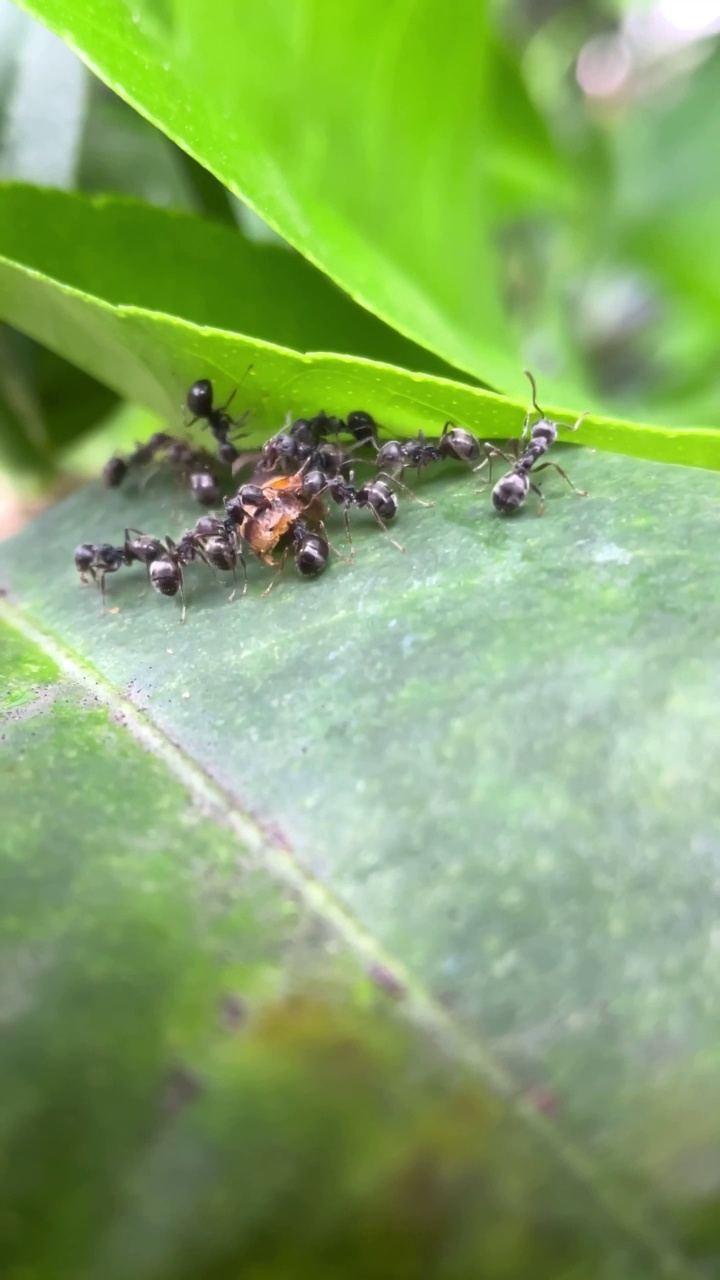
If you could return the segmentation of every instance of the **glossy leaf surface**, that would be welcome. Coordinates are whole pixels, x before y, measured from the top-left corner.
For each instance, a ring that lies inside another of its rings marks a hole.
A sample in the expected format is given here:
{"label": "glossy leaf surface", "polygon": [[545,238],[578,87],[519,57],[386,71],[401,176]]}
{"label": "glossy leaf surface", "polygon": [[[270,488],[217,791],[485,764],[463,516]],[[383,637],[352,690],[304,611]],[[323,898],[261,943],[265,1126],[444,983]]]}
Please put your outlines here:
{"label": "glossy leaf surface", "polygon": [[99,0],[81,8],[65,0],[45,0],[29,10],[65,37],[109,84],[260,212],[287,239],[377,315],[453,363],[508,391],[521,389],[516,344],[501,301],[502,269],[496,239],[503,215],[516,216],[529,206],[554,207],[565,199],[568,180],[513,62],[492,36],[483,2],[460,0],[450,23],[439,0],[387,4],[380,0],[348,0],[341,7],[326,0],[251,0],[241,5],[221,0],[209,14],[197,3]]}

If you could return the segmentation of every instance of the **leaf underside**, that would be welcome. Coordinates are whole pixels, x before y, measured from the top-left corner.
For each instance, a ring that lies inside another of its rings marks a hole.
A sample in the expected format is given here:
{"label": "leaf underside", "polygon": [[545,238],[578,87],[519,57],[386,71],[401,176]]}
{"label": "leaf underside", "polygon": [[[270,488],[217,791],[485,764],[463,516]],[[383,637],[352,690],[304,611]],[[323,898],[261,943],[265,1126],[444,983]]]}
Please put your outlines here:
{"label": "leaf underside", "polygon": [[[519,435],[527,405],[436,374],[437,360],[362,313],[305,264],[273,246],[252,245],[224,229],[193,218],[122,201],[97,201],[11,186],[0,191],[0,244],[10,256],[0,260],[0,310],[6,319],[125,396],[169,418],[174,430],[182,427],[181,407],[187,387],[199,376],[213,377],[221,399],[242,382],[234,407],[250,410],[247,441],[256,444],[282,423],[286,414],[315,414],[321,406],[340,415],[361,407],[372,413],[388,435],[438,434],[448,418],[488,438],[507,438]],[[588,416],[572,440],[600,449],[700,467],[720,468],[720,432],[700,428],[676,430]],[[577,414],[550,404],[543,406],[561,421],[573,422]],[[335,337],[338,347],[358,355],[326,354]],[[279,337],[298,344],[301,349],[276,345]],[[248,333],[214,326],[246,326]],[[387,361],[406,361],[408,369]]]}

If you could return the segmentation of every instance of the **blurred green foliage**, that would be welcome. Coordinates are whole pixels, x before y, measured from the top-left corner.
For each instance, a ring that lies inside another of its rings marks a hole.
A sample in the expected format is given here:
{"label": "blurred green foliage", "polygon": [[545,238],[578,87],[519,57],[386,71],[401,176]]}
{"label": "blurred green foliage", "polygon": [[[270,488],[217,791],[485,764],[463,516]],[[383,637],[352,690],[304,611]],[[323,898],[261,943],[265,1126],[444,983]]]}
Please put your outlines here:
{"label": "blurred green foliage", "polygon": [[[0,0],[0,175],[92,193],[109,192],[191,212],[254,239],[265,224],[218,180],[218,176],[367,307],[427,348],[424,370],[436,371],[432,350],[504,393],[522,397],[520,369],[528,363],[539,372],[547,401],[637,420],[715,426],[720,414],[720,377],[715,352],[720,299],[720,255],[714,234],[720,200],[718,168],[710,163],[717,114],[718,56],[712,34],[661,42],[650,4],[567,3],[562,0],[464,0],[448,25],[436,0],[406,10],[400,5],[327,10],[320,0],[220,6],[209,23],[198,6],[104,0],[92,16],[69,0],[49,0],[36,8],[39,18],[71,36],[113,86],[192,152],[193,158],[87,72],[60,40]],[[47,476],[64,465],[66,444],[90,432],[110,407],[94,382],[81,379],[54,359],[54,391],[48,395],[48,357],[30,357],[30,345],[6,332],[0,394],[0,453],[4,466]],[[376,359],[406,363],[388,327],[386,348],[372,352]],[[333,351],[359,355],[340,330]],[[300,327],[295,346],[311,351],[313,335]]]}

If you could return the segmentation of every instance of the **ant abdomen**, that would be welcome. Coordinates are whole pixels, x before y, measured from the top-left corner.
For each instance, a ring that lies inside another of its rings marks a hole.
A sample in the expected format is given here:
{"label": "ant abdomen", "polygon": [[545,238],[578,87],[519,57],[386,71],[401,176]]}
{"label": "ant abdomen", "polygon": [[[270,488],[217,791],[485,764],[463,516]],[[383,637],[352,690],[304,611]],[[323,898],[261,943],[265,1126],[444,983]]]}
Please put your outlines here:
{"label": "ant abdomen", "polygon": [[454,426],[448,422],[445,426],[437,447],[438,455],[440,459],[453,458],[459,461],[468,463],[478,461],[481,452],[479,441],[470,431],[464,428]]}
{"label": "ant abdomen", "polygon": [[389,521],[395,518],[398,510],[398,503],[396,495],[387,483],[381,480],[376,480],[365,486],[363,493],[368,505],[385,521]]}
{"label": "ant abdomen", "polygon": [[232,571],[235,566],[237,557],[233,546],[220,536],[215,536],[208,539],[204,545],[204,551],[208,561],[214,567],[224,571]]}

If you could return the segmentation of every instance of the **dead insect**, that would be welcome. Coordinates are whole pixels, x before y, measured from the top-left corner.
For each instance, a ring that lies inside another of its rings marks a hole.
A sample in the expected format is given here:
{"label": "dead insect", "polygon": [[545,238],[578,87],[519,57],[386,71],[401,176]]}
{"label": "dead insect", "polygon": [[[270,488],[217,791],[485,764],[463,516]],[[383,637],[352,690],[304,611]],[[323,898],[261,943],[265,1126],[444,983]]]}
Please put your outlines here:
{"label": "dead insect", "polygon": [[[495,509],[502,514],[512,514],[524,504],[531,489],[538,497],[538,516],[544,511],[544,500],[542,490],[531,478],[531,473],[535,475],[548,468],[555,469],[575,493],[587,497],[586,491],[577,488],[559,465],[553,462],[546,462],[539,466],[535,466],[557,440],[559,425],[546,417],[537,402],[536,384],[533,376],[529,371],[525,371],[532,388],[532,406],[526,415],[520,440],[518,444],[518,454],[509,472],[498,481],[492,491],[492,499]],[[508,455],[491,445],[486,443],[486,459],[480,466],[492,465],[492,458],[500,456],[512,461]],[[566,426],[567,430],[577,430],[586,416],[583,412],[572,426]],[[533,409],[541,416],[535,423],[531,423]]]}
{"label": "dead insect", "polygon": [[305,496],[303,489],[303,476],[300,471],[289,475],[272,476],[258,484],[242,485],[234,497],[226,500],[226,510],[238,533],[257,557],[270,566],[276,565],[272,553],[296,520],[306,514],[310,520],[322,520],[322,506]]}

